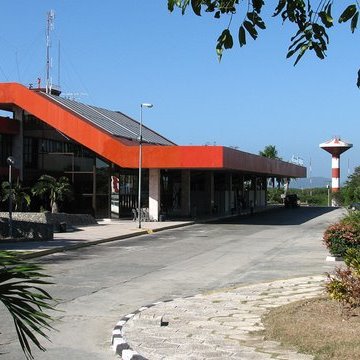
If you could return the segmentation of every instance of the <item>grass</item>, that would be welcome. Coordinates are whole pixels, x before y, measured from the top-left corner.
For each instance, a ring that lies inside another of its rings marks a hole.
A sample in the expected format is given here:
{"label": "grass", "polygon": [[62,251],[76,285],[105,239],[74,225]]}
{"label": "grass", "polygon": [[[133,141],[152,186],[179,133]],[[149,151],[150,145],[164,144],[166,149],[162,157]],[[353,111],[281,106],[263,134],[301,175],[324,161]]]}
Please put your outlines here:
{"label": "grass", "polygon": [[360,309],[356,309],[351,312],[344,311],[338,302],[329,299],[324,297],[300,301],[273,309],[262,319],[265,326],[264,334],[266,339],[280,341],[284,346],[294,348],[300,352],[314,355],[316,360],[325,360],[332,359],[351,360],[360,359]]}

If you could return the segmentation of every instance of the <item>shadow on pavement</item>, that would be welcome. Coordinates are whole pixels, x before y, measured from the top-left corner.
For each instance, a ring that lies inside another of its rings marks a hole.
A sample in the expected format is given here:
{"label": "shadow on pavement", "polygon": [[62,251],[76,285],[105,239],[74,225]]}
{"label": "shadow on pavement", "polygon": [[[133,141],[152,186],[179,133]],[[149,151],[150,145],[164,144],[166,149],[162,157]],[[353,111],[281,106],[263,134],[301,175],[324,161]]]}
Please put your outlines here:
{"label": "shadow on pavement", "polygon": [[313,219],[330,212],[339,208],[331,207],[309,207],[287,208],[282,207],[280,208],[275,208],[267,211],[256,213],[252,215],[242,216],[237,216],[230,218],[222,219],[209,222],[211,224],[232,224],[277,225],[299,225]]}
{"label": "shadow on pavement", "polygon": [[0,250],[21,250],[25,251],[32,250],[38,250],[56,248],[74,245],[80,244],[88,240],[80,238],[72,240],[63,239],[55,240],[33,241],[6,242],[0,243]]}

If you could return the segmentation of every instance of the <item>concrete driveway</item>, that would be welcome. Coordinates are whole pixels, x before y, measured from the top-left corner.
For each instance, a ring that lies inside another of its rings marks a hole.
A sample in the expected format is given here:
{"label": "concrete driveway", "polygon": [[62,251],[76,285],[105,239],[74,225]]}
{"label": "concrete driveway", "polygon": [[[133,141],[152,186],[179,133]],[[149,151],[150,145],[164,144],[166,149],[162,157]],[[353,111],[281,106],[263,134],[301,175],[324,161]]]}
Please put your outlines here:
{"label": "concrete driveway", "polygon": [[[61,299],[57,309],[62,311],[54,315],[59,319],[54,325],[59,330],[50,334],[53,343],[46,343],[47,353],[34,352],[36,359],[87,359],[114,359],[109,342],[112,329],[120,317],[151,302],[191,295],[236,284],[249,284],[295,277],[321,274],[332,269],[334,265],[325,261],[327,252],[321,243],[322,233],[327,226],[338,219],[343,213],[342,209],[315,208],[281,209],[269,212],[208,224],[198,224],[113,242],[50,255],[37,260],[53,278],[54,284],[47,288],[56,298]],[[0,346],[1,358],[12,360],[24,358],[18,346],[12,324],[4,309],[0,307]]]}

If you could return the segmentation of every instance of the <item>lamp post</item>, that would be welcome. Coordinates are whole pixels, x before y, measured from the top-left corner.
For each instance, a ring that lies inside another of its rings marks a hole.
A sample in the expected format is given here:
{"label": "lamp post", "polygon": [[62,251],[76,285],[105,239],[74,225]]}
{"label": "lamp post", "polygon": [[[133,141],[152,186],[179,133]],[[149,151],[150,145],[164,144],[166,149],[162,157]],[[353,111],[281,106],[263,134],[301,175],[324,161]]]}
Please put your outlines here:
{"label": "lamp post", "polygon": [[13,199],[12,188],[12,167],[15,163],[15,159],[11,156],[10,155],[7,159],[7,162],[9,166],[9,238],[12,238],[13,233],[12,218],[12,203]]}
{"label": "lamp post", "polygon": [[328,184],[326,185],[327,191],[327,197],[328,207],[330,207],[330,185]]}
{"label": "lamp post", "polygon": [[149,108],[153,108],[153,104],[147,103],[142,103],[140,107],[140,116],[139,135],[138,139],[139,143],[139,160],[138,189],[138,228],[141,229],[141,183],[142,163],[142,117],[143,107]]}

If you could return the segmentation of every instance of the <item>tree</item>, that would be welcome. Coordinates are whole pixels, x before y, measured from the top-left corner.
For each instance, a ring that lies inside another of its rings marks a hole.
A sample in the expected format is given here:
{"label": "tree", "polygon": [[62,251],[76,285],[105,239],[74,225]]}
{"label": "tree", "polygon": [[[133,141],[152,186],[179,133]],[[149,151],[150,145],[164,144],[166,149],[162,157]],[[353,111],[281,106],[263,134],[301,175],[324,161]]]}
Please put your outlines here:
{"label": "tree", "polygon": [[18,180],[17,183],[12,185],[11,190],[10,188],[10,184],[7,180],[2,183],[2,201],[4,202],[9,200],[10,196],[11,193],[12,195],[12,201],[14,205],[14,210],[17,211],[22,211],[25,203],[28,207],[29,206],[31,201],[30,195],[27,193]]}
{"label": "tree", "polygon": [[29,341],[41,350],[45,352],[45,348],[41,345],[34,332],[49,340],[49,338],[44,331],[53,329],[50,324],[53,319],[44,311],[49,310],[54,310],[52,304],[54,300],[50,294],[38,286],[51,283],[42,279],[49,277],[41,273],[42,268],[34,264],[26,263],[18,258],[16,253],[8,251],[0,251],[0,302],[6,307],[13,319],[19,342],[24,353],[27,359],[33,359],[32,353]]}
{"label": "tree", "polygon": [[33,194],[38,196],[47,195],[50,201],[50,206],[52,213],[57,213],[59,209],[59,202],[68,199],[72,198],[73,193],[71,185],[68,178],[63,176],[57,179],[49,175],[42,175],[32,189]]}
{"label": "tree", "polygon": [[[305,53],[309,51],[313,52],[318,58],[323,59],[326,57],[329,41],[328,29],[334,26],[334,18],[332,13],[334,0],[322,0],[315,2],[315,0],[278,0],[276,7],[273,10],[273,17],[281,16],[283,22],[289,22],[295,25],[296,30],[290,41],[290,45],[288,49],[287,58],[296,55],[295,66]],[[220,62],[224,49],[232,49],[234,42],[231,27],[235,15],[239,15],[241,19],[238,29],[237,36],[240,47],[246,45],[249,37],[255,40],[258,38],[260,31],[266,29],[266,24],[262,16],[265,5],[265,0],[250,0],[246,1],[232,0],[168,0],[168,8],[170,12],[174,11],[175,7],[180,8],[184,15],[190,4],[192,10],[197,16],[201,16],[203,9],[207,13],[212,13],[216,19],[227,16],[228,22],[226,27],[217,39],[216,51]],[[339,23],[343,23],[350,22],[350,29],[353,34],[358,24],[360,5],[357,0],[356,2],[344,6],[337,17]],[[358,73],[357,85],[360,89],[360,69]]]}
{"label": "tree", "polygon": [[[282,160],[283,159],[278,156],[278,152],[275,145],[268,145],[263,149],[265,150],[259,151],[259,155],[267,158],[272,159]],[[284,184],[284,180],[281,178],[276,178],[277,183],[278,185],[278,189],[280,189],[280,186]],[[270,180],[273,187],[274,189],[275,185],[275,182],[273,177],[267,180]]]}
{"label": "tree", "polygon": [[268,145],[263,149],[265,150],[259,151],[259,155],[268,158],[273,159],[277,159],[281,160],[282,159],[278,156],[278,152],[275,145]]}
{"label": "tree", "polygon": [[353,174],[349,175],[348,179],[346,182],[344,187],[343,187],[341,192],[343,196],[345,204],[349,204],[353,202],[360,202],[360,166],[357,166],[354,170]]}

